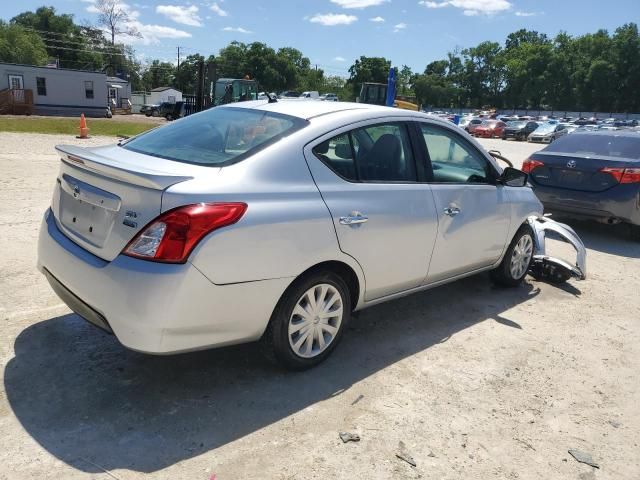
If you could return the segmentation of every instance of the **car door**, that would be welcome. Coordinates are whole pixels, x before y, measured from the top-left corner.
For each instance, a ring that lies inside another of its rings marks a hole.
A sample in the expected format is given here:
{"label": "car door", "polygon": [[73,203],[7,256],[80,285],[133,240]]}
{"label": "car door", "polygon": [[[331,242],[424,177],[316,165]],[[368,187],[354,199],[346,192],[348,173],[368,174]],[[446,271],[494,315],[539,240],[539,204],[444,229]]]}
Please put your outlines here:
{"label": "car door", "polygon": [[420,123],[419,127],[427,151],[428,167],[431,171],[431,189],[438,217],[438,232],[426,282],[433,283],[492,265],[500,258],[506,244],[510,224],[511,210],[507,191],[495,182],[499,175],[492,162],[474,145],[452,129],[427,123]]}
{"label": "car door", "polygon": [[305,147],[305,156],[312,174],[332,217],[340,249],[358,261],[365,275],[365,300],[368,301],[423,285],[426,276],[437,230],[437,222],[434,201],[428,184],[418,181],[414,156],[415,130],[412,135],[405,122],[365,122],[324,136]]}

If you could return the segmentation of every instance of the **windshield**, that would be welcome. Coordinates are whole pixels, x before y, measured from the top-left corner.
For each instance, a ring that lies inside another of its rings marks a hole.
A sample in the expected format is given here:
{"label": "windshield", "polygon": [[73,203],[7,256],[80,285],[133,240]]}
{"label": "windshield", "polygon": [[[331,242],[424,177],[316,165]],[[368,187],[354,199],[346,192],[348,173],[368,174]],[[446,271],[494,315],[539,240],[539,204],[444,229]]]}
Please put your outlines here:
{"label": "windshield", "polygon": [[640,160],[640,137],[578,133],[559,138],[545,149],[546,152],[570,153],[587,156],[601,156]]}
{"label": "windshield", "polygon": [[536,129],[535,133],[544,134],[548,133],[552,133],[555,129],[556,127],[555,125],[547,124],[543,124]]}
{"label": "windshield", "polygon": [[508,122],[507,126],[510,128],[519,128],[517,129],[523,128],[526,126],[526,122],[522,121],[510,121],[512,122]]}
{"label": "windshield", "polygon": [[124,144],[123,148],[145,154],[180,162],[211,166],[221,166],[239,161],[285,136],[305,126],[307,122],[299,118],[253,109],[216,107],[188,117],[161,128],[155,129]]}

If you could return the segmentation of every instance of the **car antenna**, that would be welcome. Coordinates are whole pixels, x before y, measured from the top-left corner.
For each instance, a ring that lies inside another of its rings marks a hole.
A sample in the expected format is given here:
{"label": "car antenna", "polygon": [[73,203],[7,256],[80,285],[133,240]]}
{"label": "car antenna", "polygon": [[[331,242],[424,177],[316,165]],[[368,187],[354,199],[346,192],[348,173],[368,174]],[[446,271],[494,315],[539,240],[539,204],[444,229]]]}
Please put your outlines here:
{"label": "car antenna", "polygon": [[272,93],[268,93],[266,94],[268,101],[268,103],[277,103],[278,101],[276,95]]}

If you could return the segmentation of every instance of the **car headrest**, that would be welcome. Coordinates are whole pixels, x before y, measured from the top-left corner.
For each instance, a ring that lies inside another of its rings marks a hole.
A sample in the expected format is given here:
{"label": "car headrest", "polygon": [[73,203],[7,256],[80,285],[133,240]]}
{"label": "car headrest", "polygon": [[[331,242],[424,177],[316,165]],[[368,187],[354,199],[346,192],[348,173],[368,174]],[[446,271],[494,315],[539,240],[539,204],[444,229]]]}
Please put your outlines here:
{"label": "car headrest", "polygon": [[330,141],[328,140],[324,142],[323,142],[315,147],[314,149],[316,153],[323,154],[323,155],[328,153]]}
{"label": "car headrest", "polygon": [[351,147],[348,143],[340,143],[335,146],[335,155],[340,158],[345,159],[350,159],[352,158],[352,154]]}

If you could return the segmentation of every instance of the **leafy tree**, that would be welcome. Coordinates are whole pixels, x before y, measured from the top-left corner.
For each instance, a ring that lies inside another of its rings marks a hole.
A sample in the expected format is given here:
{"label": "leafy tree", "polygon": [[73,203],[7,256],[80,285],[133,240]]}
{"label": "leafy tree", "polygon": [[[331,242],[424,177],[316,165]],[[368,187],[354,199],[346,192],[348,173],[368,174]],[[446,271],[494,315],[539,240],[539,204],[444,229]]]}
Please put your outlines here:
{"label": "leafy tree", "polygon": [[412,77],[413,79],[413,73],[410,67],[403,65],[398,74],[397,83],[398,88],[397,89],[400,94],[407,95],[411,82]]}
{"label": "leafy tree", "polygon": [[350,76],[347,82],[351,88],[353,97],[357,97],[359,93],[362,83],[366,82],[383,83],[387,83],[391,62],[383,57],[370,57],[362,56],[354,62],[354,63],[349,69]]}
{"label": "leafy tree", "polygon": [[142,90],[148,91],[155,88],[173,85],[176,68],[173,64],[166,62],[161,62],[158,60],[153,60],[144,70],[142,74]]}
{"label": "leafy tree", "polygon": [[0,20],[0,62],[27,64],[34,65],[45,65],[48,59],[48,54],[46,49],[44,43],[37,33],[25,29],[19,25],[10,25]]}

